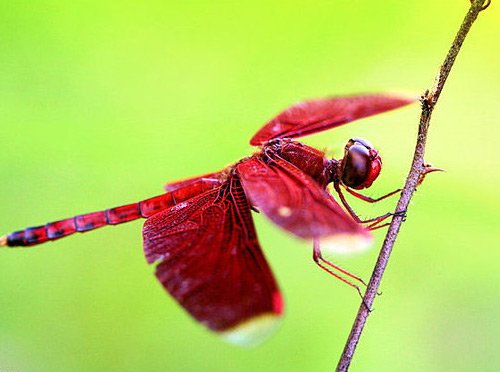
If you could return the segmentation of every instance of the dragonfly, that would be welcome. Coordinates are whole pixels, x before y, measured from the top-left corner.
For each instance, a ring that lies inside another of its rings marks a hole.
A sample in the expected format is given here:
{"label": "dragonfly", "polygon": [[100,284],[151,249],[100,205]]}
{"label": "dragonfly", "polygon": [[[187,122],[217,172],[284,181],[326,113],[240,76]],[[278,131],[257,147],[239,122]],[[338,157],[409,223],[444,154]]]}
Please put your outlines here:
{"label": "dragonfly", "polygon": [[[352,138],[347,142],[342,159],[327,158],[324,152],[299,142],[294,139],[322,131],[363,118],[405,106],[416,100],[407,97],[384,94],[349,95],[303,101],[291,106],[264,125],[250,140],[250,144],[259,148],[256,152],[219,171],[167,184],[163,194],[142,201],[96,212],[83,214],[14,232],[0,238],[0,247],[29,247],[109,225],[115,225],[143,218],[143,247],[147,262],[155,266],[156,277],[164,288],[194,319],[230,342],[243,345],[255,344],[268,337],[283,315],[284,305],[280,290],[259,243],[251,212],[261,212],[277,225],[297,237],[313,242],[313,260],[321,268],[359,291],[359,286],[354,281],[364,283],[361,278],[336,265],[324,257],[328,254],[366,249],[372,241],[371,230],[385,226],[390,213],[363,221],[350,206],[344,192],[367,202],[376,202],[398,193],[399,189],[375,199],[364,195],[358,191],[370,187],[380,174],[382,167],[381,155],[366,139]],[[328,188],[330,183],[338,196],[338,202]]]}

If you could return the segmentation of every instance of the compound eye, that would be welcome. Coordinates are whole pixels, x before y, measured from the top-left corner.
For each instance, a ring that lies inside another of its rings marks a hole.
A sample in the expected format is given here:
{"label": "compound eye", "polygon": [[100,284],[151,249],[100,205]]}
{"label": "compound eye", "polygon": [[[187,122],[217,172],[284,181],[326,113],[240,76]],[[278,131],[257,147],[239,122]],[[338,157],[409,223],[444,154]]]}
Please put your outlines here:
{"label": "compound eye", "polygon": [[[371,162],[372,162],[369,149],[364,144],[354,143],[346,151],[344,159],[344,167],[342,177],[342,182],[347,186],[356,189],[364,188],[370,173],[371,167]],[[355,142],[359,142],[357,138]]]}

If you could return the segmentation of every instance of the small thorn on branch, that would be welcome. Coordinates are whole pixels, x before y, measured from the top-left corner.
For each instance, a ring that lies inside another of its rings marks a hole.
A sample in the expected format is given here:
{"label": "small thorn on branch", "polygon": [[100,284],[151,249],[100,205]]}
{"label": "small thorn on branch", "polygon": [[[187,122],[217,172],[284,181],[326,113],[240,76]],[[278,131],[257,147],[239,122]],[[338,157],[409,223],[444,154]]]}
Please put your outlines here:
{"label": "small thorn on branch", "polygon": [[435,101],[433,93],[432,93],[428,88],[420,98],[419,100],[421,104],[422,108],[422,110],[424,110],[428,111],[432,109],[435,103]]}
{"label": "small thorn on branch", "polygon": [[417,187],[421,185],[424,181],[426,177],[427,174],[434,172],[445,172],[445,170],[440,168],[433,167],[430,163],[426,163],[422,166],[424,167],[421,173],[420,174],[419,179],[417,185]]}

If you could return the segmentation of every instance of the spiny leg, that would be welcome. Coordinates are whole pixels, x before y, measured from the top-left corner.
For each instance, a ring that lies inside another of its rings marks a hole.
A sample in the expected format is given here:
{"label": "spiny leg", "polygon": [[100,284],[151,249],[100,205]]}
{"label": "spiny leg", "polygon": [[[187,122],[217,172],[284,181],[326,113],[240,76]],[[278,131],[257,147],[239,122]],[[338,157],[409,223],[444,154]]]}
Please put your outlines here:
{"label": "spiny leg", "polygon": [[342,203],[348,212],[355,221],[362,224],[365,223],[375,222],[378,223],[384,220],[393,215],[394,214],[390,212],[380,216],[364,220],[361,219],[354,211],[345,198],[340,188],[339,183],[334,183],[334,187],[338,194]]}
{"label": "spiny leg", "polygon": [[372,310],[369,305],[365,302],[364,297],[359,287],[359,286],[356,285],[343,278],[337,274],[330,270],[324,266],[319,262],[316,262],[320,268],[324,270],[331,275],[332,275],[343,282],[354,288],[357,292],[366,308],[367,308],[370,313]]}
{"label": "spiny leg", "polygon": [[[354,220],[360,223],[367,223],[371,222],[373,223],[366,227],[373,230],[388,226],[388,224],[376,226],[381,222],[391,216],[398,215],[398,213],[387,213],[381,216],[369,219],[363,220],[357,215],[347,201],[341,190],[339,182],[334,183],[334,187],[337,192],[338,193],[342,203]],[[378,202],[396,194],[402,191],[402,189],[398,189],[391,192],[387,194],[377,198],[373,198],[368,196],[363,195],[357,192],[346,186],[344,186],[349,193],[357,198],[366,202],[373,203]],[[443,169],[434,167],[428,163],[424,163],[424,169],[420,175],[418,180],[417,187],[421,185],[425,179],[426,175],[430,173],[440,171],[444,171]]]}
{"label": "spiny leg", "polygon": [[359,287],[359,286],[356,285],[337,274],[323,265],[320,261],[315,261],[318,266],[325,271],[336,278],[340,280],[348,285],[352,287],[358,292],[359,296],[363,299],[363,295]]}
{"label": "spiny leg", "polygon": [[389,213],[388,213],[369,225],[365,226],[368,229],[372,231],[378,229],[389,226],[390,222],[385,223],[381,225],[378,224],[384,221],[384,220],[390,216],[396,216],[403,217],[403,222],[405,221],[406,217],[406,211],[401,211],[403,212]]}
{"label": "spiny leg", "polygon": [[378,222],[375,223],[366,227],[368,229],[371,231],[379,229],[386,227],[390,225],[390,222],[382,224],[377,226],[377,224]]}
{"label": "spiny leg", "polygon": [[336,278],[355,289],[358,293],[368,311],[372,311],[371,309],[365,301],[362,293],[359,286],[344,278],[330,269],[323,264],[325,264],[342,273],[356,280],[360,281],[363,285],[367,286],[367,284],[359,277],[343,269],[327,260],[323,258],[321,252],[318,239],[313,239],[313,259],[318,266],[325,271]]}
{"label": "spiny leg", "polygon": [[[318,266],[330,274],[339,279],[343,282],[347,284],[356,289],[358,293],[362,298],[365,305],[371,313],[372,309],[364,302],[364,299],[360,292],[360,288],[356,285],[335,273],[331,270],[323,266],[323,263],[340,272],[362,283],[366,287],[368,286],[364,280],[360,277],[351,273],[337,265],[323,258],[321,252],[318,239],[313,239],[313,259]],[[381,292],[377,292],[377,295],[381,295]]]}
{"label": "spiny leg", "polygon": [[373,203],[375,203],[385,199],[398,193],[402,191],[402,189],[398,189],[391,192],[387,194],[377,198],[373,198],[365,195],[363,195],[353,190],[348,187],[345,187],[346,191],[357,198],[366,202]]}
{"label": "spiny leg", "polygon": [[342,268],[323,258],[320,247],[319,243],[319,239],[314,239],[313,242],[313,259],[317,264],[321,266],[321,265],[320,261],[325,264],[329,266],[333,269],[338,271],[360,282],[365,286],[367,286],[367,285],[363,279],[358,276],[353,274]]}
{"label": "spiny leg", "polygon": [[[343,185],[347,192],[359,199],[369,203],[375,203],[381,201],[394,195],[402,191],[402,189],[400,188],[386,194],[377,198],[373,198],[359,193],[348,187]],[[428,163],[424,163],[424,169],[420,175],[418,181],[417,186],[420,186],[424,181],[427,174],[438,171],[444,171],[444,169],[434,167]]]}

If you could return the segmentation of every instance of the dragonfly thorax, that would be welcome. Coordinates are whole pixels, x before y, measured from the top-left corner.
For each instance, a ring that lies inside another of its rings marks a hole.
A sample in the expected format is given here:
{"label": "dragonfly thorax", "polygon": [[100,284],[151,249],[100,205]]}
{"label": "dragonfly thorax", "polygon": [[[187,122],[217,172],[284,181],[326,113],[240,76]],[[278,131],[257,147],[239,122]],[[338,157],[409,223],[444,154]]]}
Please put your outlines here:
{"label": "dragonfly thorax", "polygon": [[268,151],[274,152],[276,155],[285,160],[313,179],[319,184],[325,187],[329,181],[331,172],[328,159],[325,159],[324,152],[299,142],[288,139],[282,139],[278,140],[275,140],[264,145],[262,152],[265,161],[272,161],[271,158],[266,155]]}

